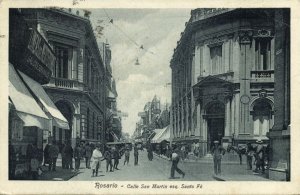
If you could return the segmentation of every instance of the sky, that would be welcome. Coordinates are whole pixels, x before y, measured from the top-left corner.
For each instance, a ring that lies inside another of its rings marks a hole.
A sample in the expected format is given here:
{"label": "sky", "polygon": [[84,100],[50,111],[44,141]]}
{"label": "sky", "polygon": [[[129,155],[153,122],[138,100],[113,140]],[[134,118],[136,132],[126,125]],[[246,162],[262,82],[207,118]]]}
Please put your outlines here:
{"label": "sky", "polygon": [[[180,33],[185,29],[185,23],[190,19],[190,9],[96,9],[89,9],[92,13],[90,17],[93,26],[97,25],[99,20],[103,21],[101,24],[104,28],[102,37],[98,41],[106,42],[107,41],[110,45],[112,53],[112,59],[111,64],[118,94],[117,103],[118,109],[128,114],[128,117],[122,119],[122,131],[132,135],[139,120],[138,112],[142,112],[145,104],[150,101],[156,94],[164,105],[166,102],[171,103],[171,86],[166,84],[171,82],[171,76],[170,61],[177,43],[180,38]],[[135,65],[136,59],[138,59],[140,66]],[[113,19],[113,24],[109,23],[110,19]],[[142,44],[144,49],[139,48]]]}

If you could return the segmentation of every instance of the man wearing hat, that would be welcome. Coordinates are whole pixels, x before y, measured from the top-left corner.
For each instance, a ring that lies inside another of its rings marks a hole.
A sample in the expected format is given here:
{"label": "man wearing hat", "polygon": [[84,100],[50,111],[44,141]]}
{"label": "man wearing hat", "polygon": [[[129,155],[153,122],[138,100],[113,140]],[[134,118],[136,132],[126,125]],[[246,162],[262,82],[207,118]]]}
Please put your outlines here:
{"label": "man wearing hat", "polygon": [[259,139],[255,142],[258,144],[255,152],[256,162],[256,169],[253,171],[258,172],[261,168],[262,172],[263,174],[265,170],[264,158],[265,154],[265,149],[263,145],[262,146],[263,141],[260,139]]}
{"label": "man wearing hat", "polygon": [[225,153],[225,149],[220,145],[219,146],[219,141],[215,140],[214,142],[214,146],[212,147],[211,151],[213,155],[214,167],[214,172],[216,175],[221,174],[221,161],[222,157]]}
{"label": "man wearing hat", "polygon": [[169,179],[175,179],[175,171],[176,171],[183,176],[181,177],[183,178],[185,177],[185,173],[180,169],[179,170],[178,165],[180,158],[178,154],[179,153],[179,149],[178,148],[174,148],[171,158],[172,162],[171,171],[171,175]]}

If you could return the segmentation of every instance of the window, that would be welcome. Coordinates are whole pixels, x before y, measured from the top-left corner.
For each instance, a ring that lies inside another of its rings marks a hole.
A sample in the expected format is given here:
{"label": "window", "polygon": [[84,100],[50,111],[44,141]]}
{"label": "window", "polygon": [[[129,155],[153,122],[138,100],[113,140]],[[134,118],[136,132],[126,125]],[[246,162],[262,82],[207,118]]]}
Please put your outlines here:
{"label": "window", "polygon": [[253,108],[253,123],[254,121],[253,130],[253,134],[256,136],[265,136],[266,134],[272,126],[273,125],[272,122],[271,118],[272,118],[271,106],[267,102],[263,101],[258,101]]}
{"label": "window", "polygon": [[255,40],[255,60],[256,70],[270,70],[271,64],[271,51],[270,47],[271,43],[270,39],[259,39]]}
{"label": "window", "polygon": [[75,79],[77,79],[77,50],[73,49],[73,48],[66,45],[54,44],[54,49],[56,57],[56,63],[53,69],[53,75],[58,78]]}
{"label": "window", "polygon": [[210,53],[211,69],[211,73],[214,74],[218,74],[222,73],[222,45],[217,45],[219,46],[210,47]]}

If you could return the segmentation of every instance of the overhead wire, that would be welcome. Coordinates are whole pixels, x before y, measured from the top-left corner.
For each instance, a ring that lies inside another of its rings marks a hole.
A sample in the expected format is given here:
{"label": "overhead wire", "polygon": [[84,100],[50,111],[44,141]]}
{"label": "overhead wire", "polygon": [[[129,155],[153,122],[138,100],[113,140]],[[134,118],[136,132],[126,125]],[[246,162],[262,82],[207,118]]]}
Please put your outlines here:
{"label": "overhead wire", "polygon": [[154,55],[155,53],[145,48],[143,44],[140,44],[138,43],[132,38],[121,28],[113,22],[113,18],[110,17],[105,9],[103,7],[103,10],[106,16],[109,20],[109,22],[119,30],[124,35],[135,45],[140,49],[143,50],[145,50],[145,52],[148,52]]}

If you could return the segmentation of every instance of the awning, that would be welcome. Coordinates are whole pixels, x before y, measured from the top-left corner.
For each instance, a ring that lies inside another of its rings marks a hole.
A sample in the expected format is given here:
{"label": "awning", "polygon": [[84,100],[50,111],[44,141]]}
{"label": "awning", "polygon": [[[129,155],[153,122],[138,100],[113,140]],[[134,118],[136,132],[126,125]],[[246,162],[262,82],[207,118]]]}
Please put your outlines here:
{"label": "awning", "polygon": [[160,137],[158,138],[157,142],[159,143],[165,140],[166,141],[170,141],[170,129],[168,125],[164,130]]}
{"label": "awning", "polygon": [[106,97],[111,98],[113,99],[116,98],[115,94],[109,89],[107,89],[108,91],[108,96]]}
{"label": "awning", "polygon": [[156,133],[154,137],[152,138],[151,143],[159,143],[157,142],[160,137],[164,131],[165,129],[166,128],[162,129],[156,129],[154,130]]}
{"label": "awning", "polygon": [[24,122],[24,126],[36,126],[42,129],[48,129],[49,127],[49,119],[41,108],[37,103],[28,90],[23,82],[18,75],[12,64],[9,63],[9,96],[17,112],[17,113]]}
{"label": "awning", "polygon": [[114,142],[118,142],[119,140],[119,139],[115,133],[111,131],[112,132],[110,132],[114,139]]}
{"label": "awning", "polygon": [[43,88],[40,84],[29,77],[23,73],[19,71],[20,75],[31,90],[37,97],[43,105],[48,113],[53,117],[53,125],[63,129],[69,129],[69,125],[67,120],[66,119],[61,113],[52,101]]}

